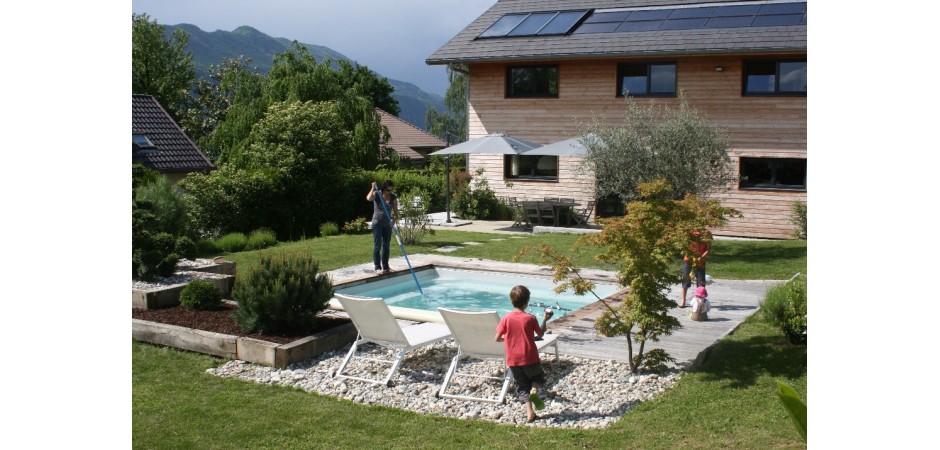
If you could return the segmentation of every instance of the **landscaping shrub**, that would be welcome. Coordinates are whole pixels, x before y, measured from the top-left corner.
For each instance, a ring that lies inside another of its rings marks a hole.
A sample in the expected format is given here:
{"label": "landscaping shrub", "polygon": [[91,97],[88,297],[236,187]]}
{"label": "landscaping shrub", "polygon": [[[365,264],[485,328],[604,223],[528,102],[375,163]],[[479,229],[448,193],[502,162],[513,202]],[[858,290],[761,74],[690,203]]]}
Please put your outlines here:
{"label": "landscaping shrub", "polygon": [[398,224],[398,231],[401,238],[406,244],[414,244],[420,242],[425,234],[435,234],[434,230],[430,228],[430,220],[427,215],[428,213],[428,207],[424,200],[425,196],[420,192],[414,193],[410,192],[399,197],[399,211],[401,216],[401,220]]}
{"label": "landscaping shrub", "polygon": [[221,248],[217,246],[213,240],[205,239],[201,239],[196,243],[198,255],[202,256],[213,255],[221,251]]}
{"label": "landscaping shrub", "polygon": [[807,204],[803,202],[794,202],[792,206],[792,214],[790,218],[791,223],[796,226],[795,234],[798,239],[807,239]]}
{"label": "landscaping shrub", "polygon": [[221,306],[222,298],[221,293],[211,281],[200,279],[195,279],[188,284],[182,291],[180,295],[180,301],[181,305],[187,308],[195,310],[217,310]]}
{"label": "landscaping shrub", "polygon": [[245,248],[249,250],[261,249],[273,246],[277,243],[277,240],[274,232],[269,229],[263,228],[251,232],[247,239],[247,244]]}
{"label": "landscaping shrub", "polygon": [[248,238],[244,233],[236,232],[227,234],[219,238],[215,242],[216,246],[226,252],[232,253],[244,250],[248,244]]}
{"label": "landscaping shrub", "polygon": [[[138,164],[132,167],[132,279],[149,280],[159,276],[169,276],[174,273],[176,264],[181,254],[191,250],[191,241],[182,239],[177,230],[158,219],[161,214],[170,214],[166,211],[173,208],[168,205],[178,205],[174,192],[167,194],[165,188],[166,180],[161,175]],[[144,191],[150,192],[154,195],[142,195],[138,198],[138,193]],[[151,188],[150,185],[159,185],[164,187]],[[167,205],[158,206],[164,201]]]}
{"label": "landscaping shrub", "polygon": [[348,234],[364,234],[370,232],[369,226],[369,222],[363,217],[356,217],[358,218],[349,221],[344,224],[342,228],[343,233]]}
{"label": "landscaping shrub", "polygon": [[764,299],[761,303],[761,315],[764,320],[778,327],[786,335],[789,342],[793,344],[803,344],[807,342],[807,286],[805,277],[801,276],[784,285],[775,286],[769,289]]}
{"label": "landscaping shrub", "polygon": [[239,326],[246,332],[259,332],[263,334],[288,334],[311,333],[315,331],[317,314],[325,309],[333,293],[332,282],[326,274],[318,273],[318,263],[309,255],[282,255],[262,255],[259,265],[238,275],[233,291],[233,296],[240,308],[234,313],[234,317]]}
{"label": "landscaping shrub", "polygon": [[466,188],[462,188],[456,191],[453,198],[454,209],[460,218],[469,220],[480,219],[491,219],[498,218],[499,210],[499,201],[496,197],[494,192],[490,189],[486,180],[482,175],[484,169],[478,169],[476,174],[472,189]]}
{"label": "landscaping shrub", "polygon": [[339,235],[339,228],[336,223],[330,222],[326,222],[320,225],[320,234],[322,237],[333,236]]}

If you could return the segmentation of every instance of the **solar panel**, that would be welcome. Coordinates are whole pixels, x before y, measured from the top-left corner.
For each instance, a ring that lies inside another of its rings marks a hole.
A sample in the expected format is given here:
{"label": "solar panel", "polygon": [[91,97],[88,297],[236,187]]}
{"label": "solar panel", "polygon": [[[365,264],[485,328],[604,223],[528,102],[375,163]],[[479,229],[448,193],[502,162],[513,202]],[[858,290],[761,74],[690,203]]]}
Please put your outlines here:
{"label": "solar panel", "polygon": [[626,19],[631,13],[627,11],[620,11],[616,12],[596,12],[583,22],[585,24],[601,22],[615,22],[619,23]]}
{"label": "solar panel", "polygon": [[616,32],[625,32],[648,31],[657,30],[663,22],[662,20],[656,20],[652,21],[648,21],[634,22],[627,21],[622,23],[616,30]]}
{"label": "solar panel", "polygon": [[550,13],[539,13],[531,14],[508,33],[509,36],[515,36],[534,35],[552,19],[558,13],[552,12]]}
{"label": "solar panel", "polygon": [[750,27],[754,17],[752,16],[746,16],[742,17],[721,17],[709,19],[703,28],[727,28]]}
{"label": "solar panel", "polygon": [[790,14],[801,14],[806,12],[807,7],[806,3],[785,3],[781,4],[767,4],[762,6],[758,14],[763,15]]}
{"label": "solar panel", "polygon": [[712,7],[706,7],[702,8],[685,8],[672,10],[672,13],[667,17],[671,20],[673,19],[696,18],[706,18],[710,17],[716,8]]}
{"label": "solar panel", "polygon": [[755,27],[778,26],[782,26],[799,25],[801,22],[804,16],[803,14],[789,14],[787,15],[778,15],[756,16],[751,26]]}
{"label": "solar panel", "polygon": [[560,12],[546,25],[538,32],[538,35],[559,34],[563,34],[568,33],[573,26],[582,18],[587,14],[587,11],[571,11],[567,12]]}
{"label": "solar panel", "polygon": [[659,29],[663,30],[670,29],[676,30],[681,29],[695,29],[702,28],[708,20],[707,18],[690,18],[686,19],[670,19],[663,22]]}
{"label": "solar panel", "polygon": [[666,19],[670,14],[673,10],[643,10],[639,11],[633,11],[630,16],[625,19],[625,21],[638,21],[659,20]]}
{"label": "solar panel", "polygon": [[510,31],[526,18],[529,14],[521,14],[517,15],[505,15],[499,19],[478,37],[499,37],[507,35]]}
{"label": "solar panel", "polygon": [[584,23],[575,30],[573,34],[602,33],[610,33],[615,31],[620,26],[622,22],[606,22],[604,23]]}
{"label": "solar panel", "polygon": [[759,5],[740,5],[736,6],[725,6],[716,8],[711,17],[745,16],[748,15],[753,16],[758,12],[761,6]]}

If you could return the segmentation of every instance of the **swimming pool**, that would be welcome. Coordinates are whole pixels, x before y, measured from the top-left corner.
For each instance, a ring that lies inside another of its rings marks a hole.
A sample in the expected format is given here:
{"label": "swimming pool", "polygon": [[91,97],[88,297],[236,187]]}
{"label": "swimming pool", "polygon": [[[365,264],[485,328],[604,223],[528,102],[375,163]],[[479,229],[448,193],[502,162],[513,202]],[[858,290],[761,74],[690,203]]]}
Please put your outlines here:
{"label": "swimming pool", "polygon": [[[501,316],[513,310],[508,293],[516,285],[525,285],[531,293],[528,311],[540,318],[545,307],[554,307],[554,320],[597,300],[593,295],[578,296],[570,292],[558,294],[553,291],[555,284],[548,278],[522,274],[513,274],[438,267],[415,272],[425,296],[421,295],[410,272],[388,278],[336,288],[336,293],[361,296],[383,298],[390,307],[404,308],[436,312],[438,307],[480,310],[496,310]],[[595,291],[602,299],[617,292],[621,289],[616,283],[595,282]]]}

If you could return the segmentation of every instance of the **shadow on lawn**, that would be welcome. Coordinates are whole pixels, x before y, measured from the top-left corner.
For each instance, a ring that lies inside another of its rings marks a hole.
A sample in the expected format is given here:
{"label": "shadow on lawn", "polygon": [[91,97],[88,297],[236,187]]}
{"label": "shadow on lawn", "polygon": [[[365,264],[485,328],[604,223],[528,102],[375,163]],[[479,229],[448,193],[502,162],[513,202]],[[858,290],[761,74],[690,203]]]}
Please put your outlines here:
{"label": "shadow on lawn", "polygon": [[724,340],[712,351],[707,360],[697,371],[704,374],[704,380],[728,382],[728,388],[742,388],[754,385],[758,377],[765,375],[775,377],[798,378],[806,373],[806,363],[807,346],[790,345],[783,336],[757,336],[742,340]]}
{"label": "shadow on lawn", "polygon": [[709,259],[711,263],[724,264],[764,264],[770,261],[792,260],[796,261],[806,257],[807,250],[805,246],[784,247],[780,246],[745,246],[723,247],[716,244],[714,252],[710,255]]}

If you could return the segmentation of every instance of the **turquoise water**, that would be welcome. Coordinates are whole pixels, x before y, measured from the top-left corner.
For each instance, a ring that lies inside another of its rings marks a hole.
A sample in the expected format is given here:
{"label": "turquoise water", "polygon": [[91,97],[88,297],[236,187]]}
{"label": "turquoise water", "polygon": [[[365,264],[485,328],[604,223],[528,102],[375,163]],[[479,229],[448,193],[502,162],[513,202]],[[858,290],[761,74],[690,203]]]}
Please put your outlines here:
{"label": "turquoise water", "polygon": [[[440,307],[477,310],[496,310],[501,316],[513,310],[509,296],[511,289],[517,285],[525,285],[531,292],[528,311],[540,318],[545,307],[553,307],[554,320],[597,300],[593,295],[577,296],[570,292],[558,294],[553,291],[555,286],[551,279],[524,275],[440,268],[416,272],[417,277],[425,296],[421,295],[410,272],[394,277],[344,288],[336,289],[336,293],[383,298],[389,306],[435,311]],[[595,292],[603,298],[619,291],[619,286],[612,283],[596,283]]]}

